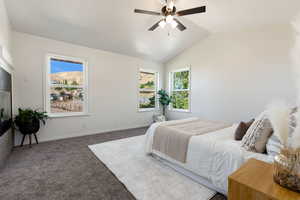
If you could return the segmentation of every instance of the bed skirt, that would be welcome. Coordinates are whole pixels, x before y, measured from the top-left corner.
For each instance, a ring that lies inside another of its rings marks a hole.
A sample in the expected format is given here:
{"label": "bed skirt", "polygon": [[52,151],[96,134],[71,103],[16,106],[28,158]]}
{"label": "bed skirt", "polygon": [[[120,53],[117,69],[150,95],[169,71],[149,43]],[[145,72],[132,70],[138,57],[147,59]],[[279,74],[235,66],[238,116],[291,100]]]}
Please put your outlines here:
{"label": "bed skirt", "polygon": [[196,182],[207,187],[220,193],[226,196],[227,196],[227,191],[225,191],[221,189],[214,186],[210,181],[205,178],[202,177],[190,171],[167,160],[160,157],[159,156],[152,153],[150,156],[151,156],[157,160],[163,163],[174,170],[190,178]]}

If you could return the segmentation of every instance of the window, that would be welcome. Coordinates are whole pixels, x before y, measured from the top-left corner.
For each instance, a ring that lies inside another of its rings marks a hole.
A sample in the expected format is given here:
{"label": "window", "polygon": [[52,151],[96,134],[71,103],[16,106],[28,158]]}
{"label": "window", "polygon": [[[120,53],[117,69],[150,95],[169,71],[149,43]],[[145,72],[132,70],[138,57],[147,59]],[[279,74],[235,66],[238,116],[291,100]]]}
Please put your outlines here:
{"label": "window", "polygon": [[172,96],[172,102],[170,106],[170,109],[176,111],[180,111],[189,112],[190,110],[190,70],[189,68],[187,69],[181,69],[170,73],[170,93]]}
{"label": "window", "polygon": [[139,111],[150,111],[155,109],[157,104],[157,94],[158,76],[158,72],[147,70],[140,69],[139,74],[139,106],[138,104]]}
{"label": "window", "polygon": [[84,61],[79,59],[53,55],[49,55],[47,58],[46,88],[46,96],[45,100],[46,110],[50,117],[70,116],[87,114],[87,66]]}

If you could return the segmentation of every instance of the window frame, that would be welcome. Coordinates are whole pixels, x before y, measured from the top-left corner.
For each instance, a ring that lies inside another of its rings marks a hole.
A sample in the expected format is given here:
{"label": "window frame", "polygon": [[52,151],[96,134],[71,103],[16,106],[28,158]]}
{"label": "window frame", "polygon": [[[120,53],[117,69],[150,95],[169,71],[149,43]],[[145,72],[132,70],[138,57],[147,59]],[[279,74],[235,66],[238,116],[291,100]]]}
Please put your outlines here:
{"label": "window frame", "polygon": [[[89,115],[88,110],[88,99],[89,95],[88,88],[88,62],[84,59],[79,58],[75,57],[61,55],[55,54],[50,54],[50,53],[46,55],[46,69],[44,75],[44,108],[50,118],[69,117],[81,116],[85,116]],[[51,82],[50,75],[51,63],[51,59],[56,59],[68,61],[78,62],[82,63],[83,67],[83,87],[82,87],[84,91],[83,98],[84,96],[83,107],[83,111],[81,112],[75,112],[55,113],[51,113],[51,102],[50,98],[51,90]]]}
{"label": "window frame", "polygon": [[[151,112],[156,110],[159,109],[158,96],[157,91],[158,93],[159,83],[159,72],[155,70],[151,69],[140,68],[138,69],[137,88],[137,100],[138,98],[137,104],[137,108],[138,112]],[[140,108],[140,92],[143,91],[151,91],[153,90],[149,90],[141,89],[140,86],[140,81],[139,83],[140,74],[141,72],[152,73],[156,74],[155,75],[155,89],[153,91],[155,94],[155,107],[153,108]]]}
{"label": "window frame", "polygon": [[[179,112],[183,112],[187,113],[191,112],[191,67],[186,67],[188,68],[182,68],[174,70],[170,72],[169,73],[169,92],[170,96],[172,96],[174,91],[176,92],[183,91],[188,91],[189,94],[188,99],[188,104],[189,108],[187,109],[177,109],[173,108],[172,102],[170,103],[168,107],[170,111]],[[180,72],[184,72],[182,71],[188,71],[189,73],[189,88],[187,89],[175,89],[175,91],[173,87],[174,85],[174,73]]]}

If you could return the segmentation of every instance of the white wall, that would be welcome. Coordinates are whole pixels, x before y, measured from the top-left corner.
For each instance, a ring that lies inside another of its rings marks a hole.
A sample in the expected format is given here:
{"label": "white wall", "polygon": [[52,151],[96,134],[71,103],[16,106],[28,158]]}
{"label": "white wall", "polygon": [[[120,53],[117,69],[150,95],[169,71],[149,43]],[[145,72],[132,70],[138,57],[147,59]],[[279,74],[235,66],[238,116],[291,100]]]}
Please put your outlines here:
{"label": "white wall", "polygon": [[[162,65],[136,58],[89,48],[21,33],[13,32],[13,51],[15,67],[15,84],[14,88],[15,96],[15,110],[19,107],[26,108],[43,108],[44,93],[43,82],[43,75],[45,68],[45,57],[47,53],[53,53],[61,55],[83,58],[88,61],[89,73],[89,116],[79,117],[54,118],[49,120],[46,126],[39,132],[39,139],[43,141],[84,135],[97,133],[114,130],[146,126],[149,125],[152,119],[153,112],[137,112],[137,89],[138,69],[141,68],[158,70],[162,78],[163,76],[163,69]],[[161,78],[160,83],[163,83]]]}
{"label": "white wall", "polygon": [[293,43],[293,33],[291,27],[287,25],[280,26],[267,26],[261,29],[239,32],[222,34],[220,33],[212,35],[176,57],[167,63],[165,72],[166,80],[168,84],[168,74],[171,70],[191,66],[192,71],[191,82],[192,92],[191,113],[187,113],[169,112],[169,118],[175,119],[193,116],[199,116],[206,119],[219,120],[223,120],[232,122],[250,119],[260,113],[271,100],[277,98],[285,99],[293,104],[295,104],[296,92],[289,53]]}
{"label": "white wall", "polygon": [[168,84],[168,74],[171,70],[191,66],[192,74],[192,92],[191,113],[168,112],[169,119],[175,119],[193,116],[199,116],[206,119],[232,121],[246,120],[259,114],[272,99],[278,98],[285,99],[293,104],[296,97],[296,92],[289,53],[293,43],[293,33],[291,27],[287,25],[281,26],[269,26],[260,29],[241,32],[213,34],[176,57],[166,64],[165,69],[159,64],[140,59],[84,47],[21,33],[13,32],[13,49],[15,68],[15,108],[22,107],[43,108],[43,75],[45,67],[45,54],[52,53],[83,58],[89,62],[89,104],[90,116],[80,117],[55,118],[48,121],[47,126],[42,129],[39,135],[41,141],[91,134],[114,130],[145,126],[151,122],[152,113],[137,113],[137,71],[139,67],[157,69],[161,75],[161,84],[163,75],[167,78],[163,81]]}
{"label": "white wall", "polygon": [[11,29],[9,20],[7,15],[7,11],[4,2],[4,0],[0,0],[0,46],[3,48],[2,51],[4,59],[11,64],[12,64],[11,47]]}

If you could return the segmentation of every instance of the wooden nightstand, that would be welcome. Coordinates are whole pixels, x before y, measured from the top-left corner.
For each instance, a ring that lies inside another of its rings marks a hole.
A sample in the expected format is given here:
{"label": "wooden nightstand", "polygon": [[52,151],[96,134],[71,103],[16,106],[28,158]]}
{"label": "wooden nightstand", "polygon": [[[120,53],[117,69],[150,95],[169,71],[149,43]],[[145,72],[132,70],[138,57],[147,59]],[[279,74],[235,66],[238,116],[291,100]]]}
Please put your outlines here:
{"label": "wooden nightstand", "polygon": [[229,177],[228,200],[300,200],[300,194],[287,189],[280,186],[273,181],[273,165],[255,159],[251,159],[246,163],[239,169],[231,175]]}

